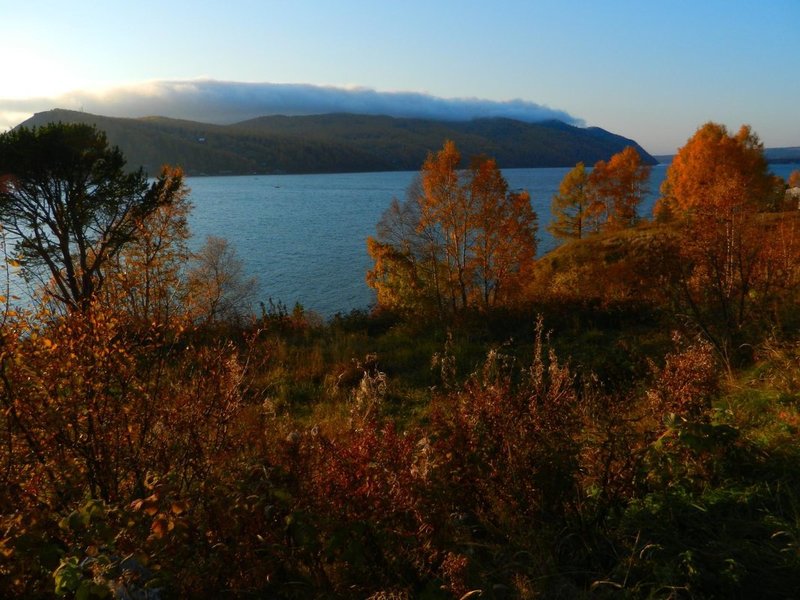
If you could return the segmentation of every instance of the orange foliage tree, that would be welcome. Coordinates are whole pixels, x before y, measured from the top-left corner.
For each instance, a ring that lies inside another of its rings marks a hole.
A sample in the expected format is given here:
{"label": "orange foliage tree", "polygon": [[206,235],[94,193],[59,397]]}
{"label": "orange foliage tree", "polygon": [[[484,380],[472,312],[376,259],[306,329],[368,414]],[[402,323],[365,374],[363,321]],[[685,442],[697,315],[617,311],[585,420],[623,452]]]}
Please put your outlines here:
{"label": "orange foliage tree", "polygon": [[633,147],[629,146],[622,151],[612,156],[608,162],[600,160],[596,163],[588,179],[591,192],[592,202],[589,208],[590,213],[597,222],[598,227],[606,229],[619,229],[632,226],[638,218],[637,210],[643,199],[646,192],[646,185],[650,175],[650,167],[642,164],[640,155]]}
{"label": "orange foliage tree", "polygon": [[474,161],[471,168],[469,193],[475,206],[475,212],[472,221],[475,236],[472,251],[476,280],[480,294],[480,300],[484,308],[509,301],[518,295],[521,276],[534,261],[536,246],[536,216],[531,207],[530,198],[528,192],[510,192],[506,181],[493,159],[480,158]]}
{"label": "orange foliage tree", "polygon": [[[129,316],[134,323],[148,327],[169,325],[186,316],[187,289],[183,270],[191,255],[186,244],[190,235],[187,219],[192,207],[188,199],[188,188],[182,186],[175,191],[172,201],[162,203],[152,214],[134,219],[135,236],[110,262],[104,287],[101,295],[105,304]],[[182,179],[182,170],[163,167],[162,176]]]}
{"label": "orange foliage tree", "polygon": [[736,134],[729,134],[725,125],[709,122],[699,128],[674,157],[661,188],[662,196],[656,207],[656,217],[667,220],[671,215],[683,215],[689,212],[731,210],[735,208],[761,210],[768,208],[775,199],[776,179],[769,173],[761,142],[749,126],[743,125]]}
{"label": "orange foliage tree", "polygon": [[796,297],[798,281],[797,260],[800,256],[796,219],[765,214],[776,207],[777,191],[776,179],[768,172],[762,146],[756,134],[744,125],[736,135],[729,135],[725,126],[707,122],[679,151],[669,169],[661,190],[663,195],[657,206],[657,217],[675,221],[679,241],[676,259],[678,306],[700,329],[728,364],[752,339],[752,335],[778,323]]}
{"label": "orange foliage tree", "polygon": [[531,207],[527,192],[511,192],[494,159],[482,157],[474,159],[469,169],[459,172],[461,156],[453,142],[447,141],[439,152],[430,154],[423,165],[418,181],[412,184],[405,202],[394,201],[377,225],[377,237],[368,239],[368,249],[375,266],[367,273],[367,282],[376,290],[379,305],[412,312],[438,312],[440,316],[457,313],[471,307],[487,308],[511,303],[516,299],[523,274],[533,263],[536,247],[536,216]]}
{"label": "orange foliage tree", "polygon": [[554,236],[564,239],[581,239],[588,232],[596,232],[602,229],[618,229],[632,226],[638,218],[637,210],[646,192],[646,185],[650,175],[650,167],[642,164],[640,155],[634,148],[629,146],[606,161],[598,161],[589,174],[582,163],[578,163],[562,180],[558,193],[552,199],[551,209],[553,220],[548,229]]}
{"label": "orange foliage tree", "polygon": [[590,205],[589,176],[583,162],[579,162],[561,181],[558,194],[553,197],[551,208],[553,219],[548,227],[551,234],[561,239],[580,239],[584,236],[589,225],[587,211]]}

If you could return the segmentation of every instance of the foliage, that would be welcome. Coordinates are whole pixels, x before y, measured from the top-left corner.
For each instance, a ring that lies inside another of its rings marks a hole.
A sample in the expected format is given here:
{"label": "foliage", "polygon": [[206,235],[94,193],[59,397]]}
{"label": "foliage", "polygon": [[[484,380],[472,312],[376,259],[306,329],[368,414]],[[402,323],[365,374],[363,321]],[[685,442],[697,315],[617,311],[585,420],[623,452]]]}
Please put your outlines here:
{"label": "foliage", "polygon": [[676,256],[679,278],[673,291],[675,300],[727,362],[741,360],[736,351],[745,343],[751,343],[771,327],[779,327],[796,302],[798,287],[797,259],[800,254],[797,219],[791,214],[784,219],[743,210],[724,213],[695,214],[685,222],[682,243]]}
{"label": "foliage", "polygon": [[[122,311],[138,326],[149,326],[164,327],[186,318],[186,309],[189,302],[189,292],[184,271],[190,256],[186,243],[190,236],[187,219],[192,207],[188,199],[188,189],[182,188],[169,204],[162,205],[145,218],[135,220],[136,235],[110,262],[101,301]],[[181,172],[173,172],[172,177],[179,177]]]}
{"label": "foliage", "polygon": [[118,148],[109,148],[104,134],[87,125],[50,124],[37,129],[18,128],[0,135],[0,173],[4,177],[0,189],[0,222],[18,241],[16,245],[17,258],[29,276],[41,277],[53,297],[71,308],[84,307],[103,285],[106,266],[137,233],[137,223],[162,206],[169,204],[181,194],[182,178],[179,171],[164,170],[155,182],[149,185],[142,170],[129,173],[125,171],[125,161]]}
{"label": "foliage", "polygon": [[187,274],[188,298],[186,302],[194,319],[207,324],[222,321],[238,321],[249,313],[256,287],[256,279],[245,275],[243,263],[236,254],[235,250],[226,239],[209,235],[204,245],[193,257],[193,264]]}
{"label": "foliage", "polygon": [[678,152],[671,163],[661,189],[662,197],[655,208],[657,217],[663,219],[679,216],[691,211],[712,212],[729,212],[736,209],[763,210],[771,207],[775,202],[776,179],[769,173],[761,142],[749,126],[743,125],[735,135],[729,133],[724,125],[710,122],[702,126],[697,131]]}
{"label": "foliage", "polygon": [[[460,122],[399,118],[375,115],[337,114],[297,116],[275,115],[227,125],[202,123],[158,117],[127,119],[99,116],[81,112],[58,109],[37,114],[23,124],[30,127],[56,122],[90,124],[106,132],[110,141],[121,148],[132,164],[141,165],[150,172],[157,172],[163,163],[181,165],[190,176],[266,173],[320,173],[418,170],[430,149],[439,147],[444,139],[452,139],[469,157],[489,150],[503,168],[570,166],[581,160],[588,164],[607,159],[632,141],[600,129],[574,126],[557,121],[531,123],[499,118],[478,119]],[[656,164],[654,159],[637,145],[645,163]]]}
{"label": "foliage", "polygon": [[[269,301],[259,319],[238,319],[235,311],[199,312],[190,299],[211,277],[186,276],[184,197],[141,220],[139,233],[108,263],[103,288],[81,311],[52,311],[46,302],[26,311],[4,302],[0,342],[0,596],[35,598],[175,598],[215,596],[281,598],[519,598],[792,597],[800,583],[800,423],[795,216],[748,212],[749,220],[708,221],[694,230],[694,214],[667,224],[639,224],[570,241],[537,264],[526,291],[537,303],[485,307],[441,323],[382,309],[337,316],[326,324],[303,309]],[[421,220],[454,238],[457,219],[439,211],[508,192],[491,161],[476,161],[463,177],[449,178],[458,162],[448,149],[431,158],[428,191],[454,204],[396,205],[396,217],[410,244]],[[715,341],[724,329],[724,301],[746,307],[738,327],[749,343],[750,362],[728,361],[726,374]],[[472,217],[481,225],[472,240],[489,245],[499,221],[496,202]],[[224,243],[210,262],[236,274],[236,259]],[[407,308],[426,299],[398,269]],[[381,248],[415,269],[399,236]],[[498,269],[502,259],[465,264],[464,274]],[[715,287],[716,273],[730,273],[729,287]],[[681,298],[697,302],[698,312],[691,316]],[[221,284],[210,292],[219,301],[227,288]],[[484,297],[475,275],[474,302]],[[751,252],[747,263],[735,257],[738,250]]]}
{"label": "foliage", "polygon": [[673,218],[679,223],[680,238],[673,271],[678,274],[672,295],[679,309],[687,315],[728,364],[747,358],[740,350],[753,343],[759,333],[781,324],[796,298],[798,278],[796,266],[799,251],[795,213],[772,216],[765,213],[781,205],[783,189],[768,171],[762,144],[748,126],[743,126],[736,135],[730,135],[722,124],[707,123],[680,149],[667,173],[657,211],[662,219]]}
{"label": "foliage", "polygon": [[588,212],[600,228],[617,229],[628,227],[636,223],[638,218],[637,209],[646,192],[645,186],[650,174],[650,167],[642,164],[640,155],[631,145],[610,158],[608,162],[604,161],[597,162],[588,178],[588,184],[591,190],[592,203],[588,208]]}
{"label": "foliage", "polygon": [[564,239],[580,239],[589,233],[595,233],[601,230],[616,230],[633,226],[638,220],[637,208],[642,201],[646,192],[645,186],[650,174],[650,167],[643,164],[640,154],[630,145],[610,158],[608,162],[602,160],[597,162],[588,174],[582,162],[565,175],[560,185],[558,194],[553,197],[551,207],[554,219],[548,229],[557,237]]}
{"label": "foliage", "polygon": [[429,155],[422,168],[418,182],[411,187],[405,203],[394,201],[378,225],[378,237],[368,239],[368,249],[375,263],[366,280],[377,292],[379,304],[387,308],[437,314],[441,317],[460,313],[469,308],[484,308],[512,304],[518,296],[521,283],[535,256],[536,215],[531,208],[528,193],[510,191],[495,162],[485,158],[476,158],[467,172],[458,172],[461,155],[452,142],[446,142],[441,151]]}
{"label": "foliage", "polygon": [[[597,165],[587,180],[588,194],[602,210],[586,210],[598,216],[597,227],[606,229],[601,235],[572,241],[540,260],[529,281],[528,297],[573,302],[598,301],[609,306],[623,301],[635,306],[651,306],[672,317],[673,325],[691,334],[700,333],[714,348],[727,367],[751,360],[751,349],[771,331],[792,326],[798,290],[798,247],[796,210],[773,214],[778,204],[775,178],[767,172],[762,148],[756,136],[746,126],[735,136],[729,136],[723,126],[710,123],[701,128],[680,152],[669,169],[662,191],[660,222],[631,224],[629,207],[636,205],[624,199],[626,190],[636,190],[635,177],[610,177],[615,170],[633,176],[635,155],[628,161],[617,155],[606,165]],[[604,210],[618,206],[624,214],[604,222]],[[601,201],[618,195],[622,200]],[[616,230],[624,222],[628,231]],[[620,169],[609,169],[615,162]]]}
{"label": "foliage", "polygon": [[590,205],[590,196],[588,187],[589,177],[582,162],[579,162],[562,180],[559,187],[559,193],[553,197],[551,208],[553,219],[547,229],[556,237],[567,239],[582,239],[589,228],[587,221],[587,211]]}

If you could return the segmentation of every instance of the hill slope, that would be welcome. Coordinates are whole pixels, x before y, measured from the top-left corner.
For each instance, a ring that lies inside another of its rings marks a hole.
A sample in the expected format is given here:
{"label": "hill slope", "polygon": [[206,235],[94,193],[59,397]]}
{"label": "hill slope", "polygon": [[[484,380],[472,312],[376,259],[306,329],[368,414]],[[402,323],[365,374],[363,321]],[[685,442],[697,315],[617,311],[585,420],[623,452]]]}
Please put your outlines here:
{"label": "hill slope", "polygon": [[134,119],[107,117],[57,109],[37,114],[20,125],[29,127],[40,126],[50,122],[90,123],[105,131],[111,143],[120,147],[132,165],[140,165],[153,174],[165,163],[182,166],[189,175],[215,174],[362,172],[419,169],[428,152],[440,148],[445,138],[454,140],[466,158],[480,153],[493,156],[502,168],[572,166],[579,161],[589,164],[608,157],[632,144],[649,165],[656,161],[633,141],[598,128],[579,128],[557,121],[530,124],[508,119],[480,119],[464,122],[453,122],[346,114],[333,114],[295,117],[269,116],[230,125],[217,125],[157,117]]}

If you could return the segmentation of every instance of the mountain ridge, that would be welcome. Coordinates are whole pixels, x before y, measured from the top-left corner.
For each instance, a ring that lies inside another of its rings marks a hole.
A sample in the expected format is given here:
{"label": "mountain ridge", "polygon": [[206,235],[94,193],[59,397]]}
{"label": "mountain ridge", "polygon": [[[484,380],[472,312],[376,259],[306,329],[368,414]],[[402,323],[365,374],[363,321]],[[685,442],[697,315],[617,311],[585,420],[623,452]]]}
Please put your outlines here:
{"label": "mountain ridge", "polygon": [[188,175],[216,175],[264,173],[322,173],[418,170],[428,153],[439,149],[445,139],[453,139],[466,159],[480,153],[494,157],[501,168],[552,167],[572,166],[581,160],[588,165],[607,158],[629,145],[635,146],[646,164],[655,164],[656,160],[634,141],[596,127],[581,128],[559,121],[528,123],[506,118],[484,118],[467,121],[446,121],[339,113],[305,116],[272,115],[224,125],[157,116],[134,118],[111,117],[61,109],[55,109],[36,114],[18,126],[35,127],[52,122],[87,123],[105,131],[110,143],[120,147],[131,165],[155,174],[163,163],[181,166]]}

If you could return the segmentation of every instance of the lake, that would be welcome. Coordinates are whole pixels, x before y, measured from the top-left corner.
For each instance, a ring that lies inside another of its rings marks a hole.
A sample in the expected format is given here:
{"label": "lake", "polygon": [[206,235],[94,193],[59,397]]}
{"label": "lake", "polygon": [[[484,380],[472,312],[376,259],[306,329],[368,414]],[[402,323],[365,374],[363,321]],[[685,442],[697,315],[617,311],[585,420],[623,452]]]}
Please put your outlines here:
{"label": "lake", "polygon": [[[191,247],[197,249],[208,235],[224,237],[234,246],[248,273],[256,277],[259,283],[259,301],[280,300],[290,308],[297,302],[325,317],[359,308],[368,308],[375,298],[365,282],[365,274],[372,264],[366,250],[366,237],[375,234],[375,225],[394,197],[402,199],[416,171],[351,174],[243,176],[188,178],[194,209],[189,221],[193,235]],[[503,172],[512,190],[527,189],[539,218],[539,253],[543,254],[557,244],[545,229],[550,217],[550,202],[568,168],[541,168],[537,169],[508,169]],[[640,210],[642,216],[649,217],[668,165],[656,165],[652,171],[648,196]],[[771,165],[772,171],[784,178],[799,165]]]}

